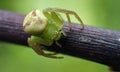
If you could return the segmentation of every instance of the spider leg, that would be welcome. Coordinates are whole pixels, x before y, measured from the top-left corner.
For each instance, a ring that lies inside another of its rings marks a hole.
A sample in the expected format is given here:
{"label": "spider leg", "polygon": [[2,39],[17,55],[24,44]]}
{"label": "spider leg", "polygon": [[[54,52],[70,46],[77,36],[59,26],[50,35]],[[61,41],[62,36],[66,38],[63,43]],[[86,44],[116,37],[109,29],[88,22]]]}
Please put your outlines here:
{"label": "spider leg", "polygon": [[38,44],[33,40],[30,38],[28,38],[28,43],[30,47],[32,47],[33,50],[39,55],[40,55],[50,58],[55,58],[60,59],[64,57],[62,57],[54,56],[58,53],[46,53],[43,51],[44,47],[42,45]]}
{"label": "spider leg", "polygon": [[72,29],[72,25],[69,14],[67,13],[66,12],[66,17],[67,17],[70,29]]}
{"label": "spider leg", "polygon": [[74,12],[72,12],[73,14],[78,20],[81,24],[82,28],[81,27],[82,31],[84,28],[84,24],[80,17]]}
{"label": "spider leg", "polygon": [[48,8],[43,11],[56,12],[65,13],[67,17],[70,29],[72,26],[71,25],[71,21],[69,16],[70,14],[75,16],[76,18],[80,23],[82,27],[81,29],[83,30],[84,28],[84,24],[80,17],[76,14],[76,12],[64,9],[54,8]]}

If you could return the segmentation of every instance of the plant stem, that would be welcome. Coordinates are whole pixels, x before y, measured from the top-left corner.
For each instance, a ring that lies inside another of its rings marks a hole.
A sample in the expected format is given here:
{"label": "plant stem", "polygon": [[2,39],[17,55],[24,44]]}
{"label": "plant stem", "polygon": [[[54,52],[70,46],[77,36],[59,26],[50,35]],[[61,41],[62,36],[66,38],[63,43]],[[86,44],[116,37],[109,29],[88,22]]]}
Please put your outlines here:
{"label": "plant stem", "polygon": [[[109,30],[107,29],[97,28],[89,26],[85,26],[85,28],[84,30],[80,30],[80,25],[78,24],[73,23],[73,27],[72,30],[70,30],[67,24],[67,22],[65,22],[65,25],[63,29],[66,33],[67,35],[65,38],[63,35],[59,42],[62,44],[62,48],[60,48],[56,45],[55,44],[49,47],[46,47],[46,49],[52,51],[61,53],[73,56],[78,57],[89,60],[106,65],[110,66],[113,69],[117,71],[118,70],[119,72],[120,68],[120,32]],[[0,40],[3,41],[10,42],[18,44],[25,45],[27,46],[27,39],[30,35],[24,32],[22,27],[22,23],[25,16],[25,15],[20,14],[13,12],[2,10],[0,10]]]}

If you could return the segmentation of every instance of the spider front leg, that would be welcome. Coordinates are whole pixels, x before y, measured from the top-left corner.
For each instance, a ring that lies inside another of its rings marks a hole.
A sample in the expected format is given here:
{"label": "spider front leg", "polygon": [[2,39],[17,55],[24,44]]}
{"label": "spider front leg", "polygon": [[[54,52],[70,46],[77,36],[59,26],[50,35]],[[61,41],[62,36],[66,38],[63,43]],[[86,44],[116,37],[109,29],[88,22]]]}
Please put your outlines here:
{"label": "spider front leg", "polygon": [[75,16],[76,18],[80,23],[82,27],[81,29],[83,30],[84,28],[84,24],[80,17],[76,14],[76,12],[69,10],[56,8],[48,8],[43,11],[54,12],[58,12],[66,14],[66,18],[67,17],[70,29],[72,28],[72,23],[70,18],[70,14]]}
{"label": "spider front leg", "polygon": [[[50,58],[56,58],[60,59],[64,57],[62,57],[54,56],[58,53],[46,53],[42,50],[46,48],[45,47],[39,44],[35,41],[33,36],[29,38],[28,39],[28,43],[30,47],[32,47],[33,50],[39,55],[40,55]],[[39,39],[39,41],[40,41],[40,40]]]}

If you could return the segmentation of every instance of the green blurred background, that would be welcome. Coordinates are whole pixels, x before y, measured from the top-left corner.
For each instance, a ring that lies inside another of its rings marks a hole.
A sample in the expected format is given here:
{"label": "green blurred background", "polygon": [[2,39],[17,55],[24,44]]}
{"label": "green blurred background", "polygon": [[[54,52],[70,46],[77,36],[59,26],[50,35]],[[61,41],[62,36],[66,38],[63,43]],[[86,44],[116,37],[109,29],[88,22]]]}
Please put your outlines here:
{"label": "green blurred background", "polygon": [[[10,43],[0,42],[0,72],[109,72],[109,68],[107,66],[89,61],[82,59],[64,55],[60,54],[60,55],[65,57],[66,58],[58,60],[54,59],[51,59],[40,56],[39,56],[31,49],[24,46],[12,44]],[[85,24],[93,26],[111,29],[116,30],[120,30],[119,25],[120,27],[120,20],[119,22],[120,16],[120,0],[63,0],[65,1],[59,0],[0,0],[0,9],[5,9],[20,13],[25,14],[34,9],[42,9],[50,7],[61,8],[69,9],[74,11],[77,12],[84,22]],[[73,21],[75,22],[74,18]]]}

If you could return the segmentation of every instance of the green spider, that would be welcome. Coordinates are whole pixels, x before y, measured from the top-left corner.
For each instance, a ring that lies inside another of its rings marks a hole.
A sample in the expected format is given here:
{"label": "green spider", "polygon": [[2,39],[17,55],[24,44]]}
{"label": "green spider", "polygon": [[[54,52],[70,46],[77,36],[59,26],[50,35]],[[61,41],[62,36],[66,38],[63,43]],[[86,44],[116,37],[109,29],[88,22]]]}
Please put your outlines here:
{"label": "green spider", "polygon": [[45,53],[43,50],[45,45],[46,46],[50,46],[55,42],[60,48],[61,46],[62,45],[58,43],[58,41],[61,37],[62,35],[66,35],[62,29],[64,24],[63,25],[63,20],[59,13],[58,12],[66,14],[66,16],[68,20],[68,22],[70,29],[72,28],[72,24],[70,18],[69,14],[70,16],[70,14],[75,16],[81,24],[82,25],[82,29],[84,29],[84,25],[82,21],[78,15],[73,11],[63,9],[53,8],[46,8],[48,9],[43,9],[45,10],[41,11],[37,9],[36,9],[32,11],[28,14],[26,16],[23,23],[23,28],[25,32],[31,34],[32,36],[28,38],[28,45],[39,55],[40,55],[51,58],[62,58],[64,57],[60,57],[56,56],[56,53]]}

